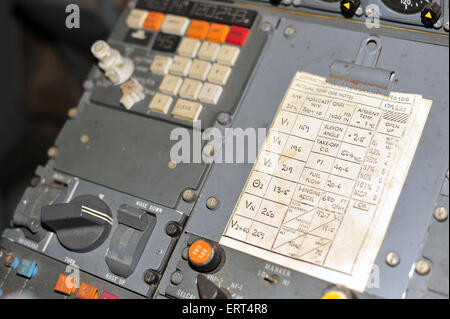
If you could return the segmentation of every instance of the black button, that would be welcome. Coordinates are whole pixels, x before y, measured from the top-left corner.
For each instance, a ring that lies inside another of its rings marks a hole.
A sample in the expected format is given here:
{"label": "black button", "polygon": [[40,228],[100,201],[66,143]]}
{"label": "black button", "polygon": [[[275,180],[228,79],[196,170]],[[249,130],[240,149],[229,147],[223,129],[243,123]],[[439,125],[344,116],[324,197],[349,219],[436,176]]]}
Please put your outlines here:
{"label": "black button", "polygon": [[167,34],[163,33],[159,33],[157,37],[153,46],[153,49],[156,50],[166,52],[174,53],[177,49],[178,46],[181,39],[181,37],[174,35]]}

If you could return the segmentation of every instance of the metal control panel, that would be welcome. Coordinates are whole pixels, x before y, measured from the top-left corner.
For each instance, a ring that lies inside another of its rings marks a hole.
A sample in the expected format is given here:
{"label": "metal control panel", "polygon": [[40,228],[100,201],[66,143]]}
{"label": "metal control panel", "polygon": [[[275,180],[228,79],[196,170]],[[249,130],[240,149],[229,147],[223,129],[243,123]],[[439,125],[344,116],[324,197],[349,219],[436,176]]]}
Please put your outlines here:
{"label": "metal control panel", "polygon": [[[155,298],[181,299],[248,298],[321,298],[325,296],[344,298],[448,298],[448,227],[449,191],[448,162],[449,155],[448,0],[439,3],[439,17],[432,25],[424,26],[422,16],[429,7],[433,20],[437,11],[428,1],[348,1],[352,14],[345,14],[345,1],[264,1],[140,0],[130,2],[108,39],[101,39],[93,45],[92,52],[97,61],[85,83],[85,91],[78,106],[69,113],[69,117],[49,153],[47,166],[37,168],[36,175],[18,203],[10,227],[4,230],[0,242],[0,298],[76,298],[80,299]],[[219,243],[253,165],[246,160],[229,164],[206,160],[236,137],[226,129],[269,129],[287,88],[298,70],[327,78],[330,83],[350,85],[363,79],[367,85],[359,89],[388,95],[390,91],[420,94],[433,103],[388,229],[377,255],[367,287],[360,293],[279,265],[276,260],[263,260]],[[175,162],[172,157],[181,133],[200,141],[197,147],[193,146],[186,162]],[[373,28],[364,23],[369,5],[380,10],[380,24]],[[200,138],[213,128],[222,134],[217,145]],[[376,44],[377,54],[361,55],[370,41]],[[344,82],[335,82],[343,77],[344,65],[351,66]]]}

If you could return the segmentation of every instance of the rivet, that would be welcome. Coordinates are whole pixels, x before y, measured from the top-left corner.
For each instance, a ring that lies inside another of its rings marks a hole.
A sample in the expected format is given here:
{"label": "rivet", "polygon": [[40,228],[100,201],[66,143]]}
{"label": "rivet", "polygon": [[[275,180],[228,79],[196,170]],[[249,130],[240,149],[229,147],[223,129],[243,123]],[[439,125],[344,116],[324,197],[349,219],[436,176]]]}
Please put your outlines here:
{"label": "rivet", "polygon": [[445,221],[448,217],[448,211],[445,207],[441,206],[437,207],[436,207],[433,214],[434,218],[438,221],[441,222]]}
{"label": "rivet", "polygon": [[393,251],[391,251],[387,253],[385,259],[386,263],[390,266],[393,267],[397,266],[400,262],[400,257],[397,252]]}

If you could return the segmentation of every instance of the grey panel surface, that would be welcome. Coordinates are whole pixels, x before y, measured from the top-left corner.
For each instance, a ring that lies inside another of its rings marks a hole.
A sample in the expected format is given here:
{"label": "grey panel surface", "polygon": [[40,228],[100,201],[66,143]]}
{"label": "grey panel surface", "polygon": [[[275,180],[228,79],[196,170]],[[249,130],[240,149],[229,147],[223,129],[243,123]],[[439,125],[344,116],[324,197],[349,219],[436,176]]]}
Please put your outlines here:
{"label": "grey panel surface", "polygon": [[[381,279],[381,288],[367,289],[370,294],[390,298],[399,298],[403,296],[409,279],[408,274],[417,256],[434,208],[436,195],[440,190],[449,159],[448,138],[449,97],[448,92],[448,47],[435,46],[381,36],[382,50],[377,67],[395,71],[397,80],[392,91],[418,93],[434,101],[428,120],[390,226],[376,263],[380,267]],[[237,127],[268,127],[289,84],[296,71],[300,70],[324,76],[328,76],[330,63],[336,59],[350,61],[356,54],[361,40],[375,31],[371,30],[365,33],[332,28],[327,26],[283,19],[275,32],[245,99],[233,125]],[[195,234],[215,240],[220,238],[251,168],[251,164],[232,165],[216,164],[212,169],[200,198],[201,204],[197,206],[188,222],[186,230]],[[402,259],[400,265],[394,268],[385,265],[384,256],[390,250],[398,251]],[[214,212],[207,210],[203,202],[210,196],[217,196],[222,203],[221,207]],[[293,38],[287,39],[281,34],[287,25],[293,26],[297,32]],[[426,54],[435,57],[424,64],[423,59]]]}
{"label": "grey panel surface", "polygon": [[[206,164],[178,164],[175,169],[170,169],[168,165],[170,158],[170,149],[177,142],[169,140],[170,132],[178,126],[118,110],[105,108],[94,104],[88,104],[76,119],[70,120],[66,123],[55,144],[61,149],[55,164],[56,169],[128,194],[155,202],[168,207],[175,207],[180,194],[184,189],[189,187],[197,189],[203,174],[206,168]],[[81,135],[89,135],[89,141],[86,145],[80,141]]]}

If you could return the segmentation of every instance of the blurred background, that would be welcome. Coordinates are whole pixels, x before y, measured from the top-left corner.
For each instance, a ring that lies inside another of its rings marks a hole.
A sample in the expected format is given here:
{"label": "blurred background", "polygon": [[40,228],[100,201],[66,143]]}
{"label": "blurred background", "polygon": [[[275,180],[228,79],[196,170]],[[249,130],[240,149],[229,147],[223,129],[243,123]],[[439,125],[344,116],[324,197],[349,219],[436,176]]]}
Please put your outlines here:
{"label": "blurred background", "polygon": [[[95,61],[90,55],[90,45],[98,39],[105,39],[121,11],[128,4],[126,0],[0,0],[0,36],[2,40],[0,50],[0,230],[9,223],[14,209],[33,176],[37,165],[45,165],[48,159],[47,150],[51,147],[67,117],[68,110],[76,105],[83,91],[83,81]],[[66,29],[65,24],[67,14],[65,10],[66,6],[73,3],[80,6],[80,29]]]}

